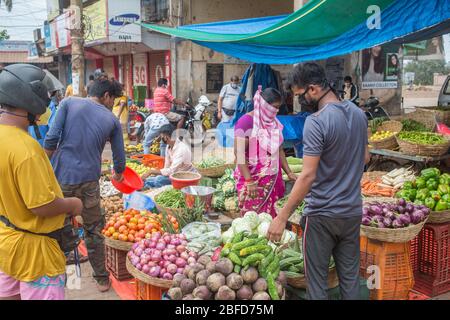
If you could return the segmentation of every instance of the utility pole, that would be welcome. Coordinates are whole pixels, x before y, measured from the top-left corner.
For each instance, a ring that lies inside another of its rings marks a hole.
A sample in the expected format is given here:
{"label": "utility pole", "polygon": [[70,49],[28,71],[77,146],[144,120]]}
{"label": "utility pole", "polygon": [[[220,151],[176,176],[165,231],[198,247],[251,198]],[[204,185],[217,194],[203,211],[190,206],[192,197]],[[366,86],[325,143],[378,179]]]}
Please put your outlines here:
{"label": "utility pole", "polygon": [[86,96],[84,83],[85,73],[84,43],[84,32],[83,28],[82,19],[83,5],[82,0],[70,0],[70,14],[73,15],[70,20],[72,21],[71,26],[71,38],[72,60],[72,84],[74,91],[74,96]]}

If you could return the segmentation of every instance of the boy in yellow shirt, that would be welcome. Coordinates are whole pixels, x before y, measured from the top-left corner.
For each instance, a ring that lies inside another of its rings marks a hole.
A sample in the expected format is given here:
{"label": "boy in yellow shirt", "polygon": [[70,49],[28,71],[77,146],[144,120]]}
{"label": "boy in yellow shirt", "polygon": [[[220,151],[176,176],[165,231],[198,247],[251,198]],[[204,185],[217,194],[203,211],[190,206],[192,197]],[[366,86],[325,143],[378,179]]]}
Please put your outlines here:
{"label": "boy in yellow shirt", "polygon": [[47,156],[39,144],[27,132],[28,126],[34,124],[45,111],[48,104],[48,79],[42,70],[32,65],[16,64],[4,68],[0,74],[0,167],[0,249],[0,300],[25,300],[64,299],[65,273],[65,257],[57,240],[47,235],[63,228],[66,215],[81,215],[82,203],[78,198],[64,198]]}

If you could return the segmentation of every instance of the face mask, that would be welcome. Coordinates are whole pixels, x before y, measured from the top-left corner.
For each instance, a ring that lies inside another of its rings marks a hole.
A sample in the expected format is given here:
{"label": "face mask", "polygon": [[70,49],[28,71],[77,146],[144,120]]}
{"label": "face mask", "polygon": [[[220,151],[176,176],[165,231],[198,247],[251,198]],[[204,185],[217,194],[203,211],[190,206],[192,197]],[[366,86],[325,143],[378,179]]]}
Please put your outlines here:
{"label": "face mask", "polygon": [[319,109],[319,103],[325,95],[327,95],[332,89],[330,88],[317,100],[316,101],[312,100],[311,101],[307,101],[306,96],[307,91],[308,93],[309,88],[309,86],[304,93],[297,98],[300,100],[298,100],[302,107],[303,109],[304,107],[305,111],[313,113],[317,112]]}
{"label": "face mask", "polygon": [[237,89],[238,87],[238,85],[234,83],[231,83],[231,87],[234,89]]}

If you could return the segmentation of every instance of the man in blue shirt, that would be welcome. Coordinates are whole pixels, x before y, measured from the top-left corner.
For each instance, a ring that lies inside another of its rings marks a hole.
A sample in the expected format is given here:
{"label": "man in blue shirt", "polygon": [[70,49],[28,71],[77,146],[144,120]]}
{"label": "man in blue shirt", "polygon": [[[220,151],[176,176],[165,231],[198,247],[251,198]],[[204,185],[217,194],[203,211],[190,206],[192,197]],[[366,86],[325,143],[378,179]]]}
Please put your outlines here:
{"label": "man in blue shirt", "polygon": [[111,142],[115,174],[114,179],[121,181],[126,162],[121,125],[119,121],[111,111],[114,103],[114,99],[122,95],[122,87],[118,82],[105,79],[98,79],[91,85],[89,98],[70,97],[63,100],[60,104],[55,120],[50,129],[44,143],[44,148],[51,159],[56,176],[65,196],[71,195],[80,198],[83,202],[82,218],[88,257],[94,271],[94,275],[98,288],[102,293],[110,289],[109,274],[105,267],[104,239],[101,232],[105,224],[105,219],[101,212],[99,179],[101,175],[102,154],[107,141]]}

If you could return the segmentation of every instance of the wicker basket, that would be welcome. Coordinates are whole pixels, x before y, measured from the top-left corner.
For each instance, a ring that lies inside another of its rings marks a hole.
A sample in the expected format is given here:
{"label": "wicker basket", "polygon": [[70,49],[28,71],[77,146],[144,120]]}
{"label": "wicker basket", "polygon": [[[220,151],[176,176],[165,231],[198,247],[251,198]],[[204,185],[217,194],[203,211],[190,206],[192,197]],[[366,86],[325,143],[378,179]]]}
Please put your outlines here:
{"label": "wicker basket", "polygon": [[[379,149],[395,150],[398,146],[396,139],[396,134],[382,140],[374,141],[373,141],[369,139],[369,142],[374,148]],[[397,135],[402,129],[402,123],[398,121],[397,121],[389,120],[391,121],[386,121],[381,124],[377,129],[377,131],[386,131],[397,132]]]}
{"label": "wicker basket", "polygon": [[167,289],[171,287],[173,283],[173,281],[172,280],[168,280],[152,277],[140,271],[133,266],[129,260],[127,256],[126,263],[126,267],[130,274],[138,280],[146,284],[152,285],[156,287]]}
{"label": "wicker basket", "polygon": [[448,151],[450,147],[450,140],[438,145],[426,145],[413,143],[403,140],[402,140],[397,137],[397,142],[400,147],[400,151],[406,155],[421,156],[435,157],[445,155]]}
{"label": "wicker basket", "polygon": [[434,211],[430,213],[429,217],[427,222],[430,223],[437,224],[450,222],[450,210],[444,210],[446,211],[442,211],[436,212]]}
{"label": "wicker basket", "polygon": [[115,249],[123,251],[130,251],[134,243],[121,241],[109,238],[110,237],[105,237],[105,245],[106,245]]}
{"label": "wicker basket", "polygon": [[[303,275],[299,277],[287,277],[287,283],[292,287],[300,289],[306,289],[307,287],[306,277]],[[334,288],[338,286],[339,282],[337,273],[336,268],[332,268],[329,270],[328,277],[328,287],[330,288]]]}
{"label": "wicker basket", "polygon": [[437,120],[437,121],[445,123],[446,125],[450,125],[450,110],[442,110],[435,107],[418,107],[417,109],[423,112],[431,114],[431,116]]}
{"label": "wicker basket", "polygon": [[240,218],[241,216],[241,212],[238,210],[234,211],[224,211],[223,214],[228,217],[232,219]]}
{"label": "wicker basket", "polygon": [[394,243],[402,243],[410,241],[414,239],[420,232],[427,221],[428,217],[424,221],[416,225],[414,225],[404,228],[393,229],[389,228],[378,228],[361,225],[361,235],[371,239],[387,242]]}
{"label": "wicker basket", "polygon": [[387,174],[387,172],[381,171],[372,171],[370,172],[364,172],[362,178],[362,180],[366,180],[373,181]]}
{"label": "wicker basket", "polygon": [[371,203],[395,203],[399,200],[395,198],[383,197],[366,197],[368,198],[364,198],[363,201],[364,204]]}
{"label": "wicker basket", "polygon": [[235,164],[225,164],[220,166],[208,168],[200,168],[197,166],[195,167],[202,176],[206,177],[215,178],[222,177],[225,173],[226,169],[231,168],[229,169],[233,169],[235,168]]}
{"label": "wicker basket", "polygon": [[423,124],[424,126],[430,130],[432,130],[435,128],[436,124],[435,118],[433,113],[426,111],[420,108],[419,107],[416,111],[397,116],[390,116],[391,120],[395,120],[399,121],[404,120],[413,120]]}

